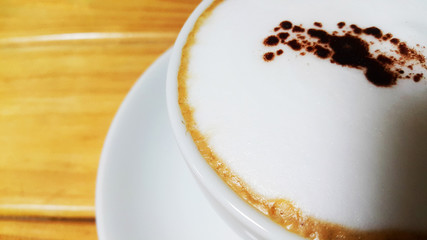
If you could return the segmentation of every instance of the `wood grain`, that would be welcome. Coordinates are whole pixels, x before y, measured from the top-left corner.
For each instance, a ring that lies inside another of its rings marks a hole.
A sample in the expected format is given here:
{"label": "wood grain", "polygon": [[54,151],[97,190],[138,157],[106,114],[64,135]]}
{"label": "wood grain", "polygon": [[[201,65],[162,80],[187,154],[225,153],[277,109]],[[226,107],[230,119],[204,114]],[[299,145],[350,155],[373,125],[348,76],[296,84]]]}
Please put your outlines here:
{"label": "wood grain", "polygon": [[[0,11],[0,239],[96,239],[94,219],[94,198],[97,167],[104,139],[114,115],[123,99],[136,80],[155,59],[171,46],[184,22],[199,1],[191,0],[136,0],[114,1],[88,0],[61,1],[47,0],[36,1],[12,0],[2,0]],[[52,227],[61,229],[56,234]]]}
{"label": "wood grain", "polygon": [[178,32],[185,20],[198,3],[200,1],[190,0],[125,0],[121,1],[109,0],[59,0],[40,0],[36,1],[24,0],[2,0],[0,11],[0,29],[2,29],[0,37],[14,37],[44,35],[60,33],[103,32]]}
{"label": "wood grain", "polygon": [[97,239],[96,230],[94,221],[65,221],[33,220],[0,220],[0,239],[5,240],[72,240]]}

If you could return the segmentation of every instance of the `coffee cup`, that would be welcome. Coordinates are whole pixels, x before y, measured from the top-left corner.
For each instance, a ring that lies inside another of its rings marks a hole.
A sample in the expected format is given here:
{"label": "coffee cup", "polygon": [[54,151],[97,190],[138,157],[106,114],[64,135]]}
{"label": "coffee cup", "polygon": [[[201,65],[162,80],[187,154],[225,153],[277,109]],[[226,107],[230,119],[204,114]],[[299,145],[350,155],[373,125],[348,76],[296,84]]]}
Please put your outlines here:
{"label": "coffee cup", "polygon": [[[394,111],[387,111],[390,102],[397,97],[406,98],[408,92],[413,92],[417,96],[400,106],[404,108],[415,105],[422,106],[426,103],[426,99],[423,95],[426,91],[424,74],[427,68],[425,64],[425,49],[421,46],[426,43],[424,35],[413,35],[407,31],[404,24],[400,25],[395,24],[398,33],[393,36],[382,28],[378,28],[365,20],[357,22],[360,17],[349,15],[354,11],[360,10],[357,2],[351,2],[344,8],[347,14],[338,11],[343,8],[331,9],[331,14],[324,14],[318,17],[323,21],[314,20],[309,16],[323,7],[314,7],[305,15],[300,13],[301,7],[308,4],[317,5],[316,1],[307,0],[305,5],[290,2],[286,5],[293,11],[288,11],[285,19],[272,17],[278,23],[260,34],[247,35],[258,38],[255,42],[261,46],[257,50],[251,51],[255,63],[270,71],[263,72],[261,77],[270,81],[261,85],[254,85],[244,94],[264,91],[263,97],[270,99],[269,104],[262,104],[258,106],[256,102],[248,100],[256,110],[270,110],[265,114],[274,125],[277,121],[274,106],[293,111],[291,116],[301,112],[298,108],[310,106],[310,109],[322,109],[323,112],[309,111],[315,115],[303,115],[290,120],[303,130],[291,133],[291,139],[295,142],[307,142],[319,144],[319,148],[312,153],[300,151],[304,157],[313,158],[320,156],[325,160],[333,149],[339,149],[337,156],[345,156],[346,150],[351,156],[352,146],[359,150],[363,139],[379,139],[384,140],[388,135],[387,129],[391,128],[396,123],[379,130],[380,134],[372,136],[369,130],[378,128],[374,123],[378,122],[384,114],[389,114]],[[257,208],[257,204],[269,205],[269,201],[254,201],[249,198],[258,198],[257,194],[251,195],[251,191],[241,191],[246,188],[244,181],[237,179],[237,188],[228,183],[235,179],[223,162],[217,163],[209,160],[212,153],[206,150],[206,143],[203,137],[192,131],[191,118],[186,117],[191,110],[183,108],[180,104],[179,75],[182,67],[188,59],[182,57],[194,43],[194,37],[201,25],[205,24],[205,19],[210,18],[210,13],[225,1],[203,1],[192,14],[182,29],[176,41],[169,65],[166,94],[169,114],[172,127],[179,147],[188,166],[208,199],[223,219],[245,239],[287,239],[316,238],[316,232],[307,235],[291,233],[301,229],[302,233],[307,229],[300,225],[306,221],[291,222],[287,224],[280,220],[274,220],[271,213],[261,207]],[[364,201],[371,198],[386,199],[384,196],[400,195],[404,193],[412,197],[419,195],[421,200],[414,202],[421,207],[420,212],[427,212],[421,205],[426,198],[425,190],[417,193],[400,189],[396,190],[374,184],[370,184],[366,181],[377,178],[372,172],[373,167],[383,174],[382,168],[389,170],[390,166],[380,165],[366,166],[362,164],[339,165],[342,163],[338,161],[324,168],[325,164],[317,167],[331,171],[324,175],[338,177],[336,187],[332,192],[341,195],[353,194],[353,190],[362,188],[361,198],[356,201],[352,202],[353,198],[340,198],[344,203],[339,205],[345,209],[346,201],[350,202],[346,213],[334,210],[333,206],[325,207],[328,213],[326,219],[330,216],[348,220],[350,227],[346,228],[340,228],[344,222],[337,221],[330,224],[326,223],[325,228],[333,228],[332,232],[341,234],[343,231],[350,236],[362,237],[368,239],[380,239],[396,235],[398,239],[405,239],[405,236],[426,236],[424,227],[421,233],[417,232],[426,221],[426,217],[418,217],[420,222],[417,231],[402,232],[398,227],[401,222],[397,221],[388,223],[385,216],[372,221],[382,220],[393,227],[385,227],[385,232],[381,225],[372,232],[361,232],[352,230],[351,212],[355,211],[352,207]],[[252,109],[246,109],[242,101],[248,101],[247,95],[236,94],[225,88],[223,96],[234,94],[228,100],[233,100],[230,105],[237,104],[247,115],[252,116]],[[398,112],[395,118],[402,122],[401,116],[414,115],[414,119],[418,117],[425,118],[426,112],[421,106],[419,110]],[[276,68],[284,66],[279,75],[285,75],[297,80],[285,86],[282,82],[277,83],[275,77],[278,71],[270,69]],[[286,105],[289,99],[281,99],[275,103],[277,89],[286,92],[287,96],[296,97],[291,101],[301,101],[296,105]],[[284,203],[284,208],[289,209],[284,215],[291,213],[299,216],[300,210],[285,201],[273,201],[272,205]],[[370,159],[379,152],[361,147],[361,158]],[[352,56],[357,55],[359,59],[338,58],[350,47],[358,49],[356,53],[350,52]],[[427,180],[422,175],[422,170],[416,170],[415,174],[421,182],[413,184],[410,180],[414,187],[420,187]],[[257,7],[260,3],[245,3],[241,7],[254,8],[258,14],[264,10],[262,6]],[[425,156],[425,150],[416,150],[418,155],[414,159],[414,165],[424,166],[419,155]],[[323,197],[325,202],[329,196],[328,187],[316,193],[319,199]],[[352,171],[361,174],[359,178],[348,176],[351,181],[343,182],[343,173],[350,175]],[[233,31],[233,27],[225,28],[227,24],[233,17],[227,20],[219,27],[228,34]],[[405,38],[412,36],[415,40],[422,39],[423,43],[410,42],[406,45]],[[317,93],[317,89],[323,89],[327,83],[334,91]],[[378,206],[379,215],[383,215],[393,203],[383,208]],[[360,122],[365,123],[368,119],[373,123],[364,130],[356,131],[364,128],[366,124],[360,127]],[[426,124],[417,121],[420,131],[425,134]],[[268,23],[261,22],[250,22],[250,26],[259,27]],[[373,209],[378,200],[373,200],[366,205],[368,209]],[[394,24],[379,24],[387,29],[393,29]],[[375,81],[379,78],[372,77],[372,72],[379,73],[374,76],[382,75],[381,81]],[[342,4],[342,1],[330,0],[331,5]],[[316,116],[315,121],[304,121],[309,116]],[[398,1],[393,1],[389,10],[402,9],[392,5]],[[389,136],[394,139],[400,137],[393,131]],[[254,45],[243,43],[240,38],[237,44],[241,43],[249,48]],[[329,130],[335,130],[329,137],[323,137]],[[247,141],[248,148],[252,147],[255,140]],[[354,141],[351,147],[339,144]],[[369,193],[386,189],[384,194]],[[320,222],[308,217],[307,223]],[[321,82],[316,80],[316,75],[324,76]],[[209,53],[221,52],[216,48],[212,48]],[[422,143],[426,141],[425,135],[418,138]],[[307,166],[301,165],[295,169],[305,170]],[[336,79],[329,73],[338,71]],[[417,22],[417,18],[409,17],[410,22]],[[317,101],[320,97],[325,100],[327,104]],[[389,215],[395,217],[404,216],[397,213]],[[224,39],[219,37],[218,41],[227,44]],[[269,129],[269,134],[274,135],[274,129]],[[310,137],[312,132],[317,132],[316,137]],[[244,58],[249,56],[237,50]],[[224,65],[233,64],[224,59]],[[278,84],[267,89],[265,85]],[[343,100],[350,104],[349,106],[341,104]],[[203,62],[196,66],[204,69]],[[265,15],[252,14],[253,18]],[[209,127],[207,133],[211,129],[215,132],[215,127]],[[359,223],[365,227],[371,223],[366,223]],[[284,166],[276,161],[278,168]],[[274,8],[265,8],[267,13]],[[385,46],[384,51],[376,46]],[[414,53],[409,58],[406,52]],[[323,140],[330,145],[321,145]],[[324,183],[325,179],[319,178],[319,182]],[[323,125],[312,124],[323,121]],[[238,27],[248,28],[241,23]],[[299,145],[290,149],[303,148]],[[336,46],[342,40],[345,44]],[[216,36],[207,34],[209,39]],[[380,96],[381,100],[372,104]],[[396,162],[390,162],[391,166],[395,166]],[[257,83],[247,81],[248,85]],[[210,20],[215,22],[216,15]],[[287,126],[287,130],[291,131],[292,127]],[[421,4],[421,9],[425,9],[425,5]],[[261,120],[257,118],[253,118],[255,122]],[[315,202],[315,198],[311,197],[311,202]],[[311,65],[308,72],[306,65]],[[315,190],[308,190],[307,195]],[[218,173],[226,172],[220,177]],[[230,16],[230,14],[224,14],[220,16]],[[402,104],[397,101],[392,104]],[[324,113],[330,113],[326,118]],[[402,145],[397,140],[396,145]],[[351,136],[355,132],[357,137]],[[374,218],[370,214],[367,218]],[[228,52],[224,51],[222,57]],[[345,113],[340,115],[335,112]],[[227,121],[232,122],[232,117]],[[274,174],[276,169],[271,169]],[[321,196],[323,191],[326,196]],[[232,40],[230,44],[236,43]],[[396,63],[392,65],[389,61]],[[313,179],[312,183],[317,184]],[[404,65],[409,63],[414,65]],[[339,193],[336,189],[341,189]],[[407,201],[402,198],[402,202]],[[349,81],[340,81],[344,79]]]}
{"label": "coffee cup", "polygon": [[177,100],[178,96],[177,74],[180,66],[182,50],[185,44],[187,38],[199,16],[212,4],[212,1],[202,1],[188,19],[177,38],[169,64],[166,93],[167,99],[169,118],[179,147],[186,162],[192,173],[206,197],[220,216],[241,236],[245,239],[301,239],[300,237],[288,232],[265,216],[249,205],[231,190],[209,165],[205,160],[197,148],[192,138],[187,131],[181,111]]}

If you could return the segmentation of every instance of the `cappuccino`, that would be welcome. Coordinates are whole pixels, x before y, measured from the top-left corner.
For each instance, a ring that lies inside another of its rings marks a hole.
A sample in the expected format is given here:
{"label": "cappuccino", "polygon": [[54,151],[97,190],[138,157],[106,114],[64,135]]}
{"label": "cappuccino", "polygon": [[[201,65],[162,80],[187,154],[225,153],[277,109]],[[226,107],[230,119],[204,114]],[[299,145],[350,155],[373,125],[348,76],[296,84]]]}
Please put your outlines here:
{"label": "cappuccino", "polygon": [[264,1],[246,0],[215,1],[198,19],[183,49],[178,79],[179,102],[186,126],[203,157],[229,186],[246,201],[289,231],[310,239],[427,239],[427,67],[425,60],[427,40],[426,2],[422,0],[404,1],[345,1],[337,0],[319,1],[311,0],[297,1],[275,0]]}

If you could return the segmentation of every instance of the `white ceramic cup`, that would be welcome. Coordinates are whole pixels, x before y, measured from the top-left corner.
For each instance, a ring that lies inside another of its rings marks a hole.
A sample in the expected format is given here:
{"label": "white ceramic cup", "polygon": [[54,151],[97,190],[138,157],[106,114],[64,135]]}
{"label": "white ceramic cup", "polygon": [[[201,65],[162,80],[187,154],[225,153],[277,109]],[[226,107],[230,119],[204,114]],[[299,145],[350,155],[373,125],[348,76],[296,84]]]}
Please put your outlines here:
{"label": "white ceramic cup", "polygon": [[212,2],[212,0],[207,0],[201,2],[188,19],[182,29],[175,43],[171,58],[169,64],[166,88],[167,103],[169,116],[173,131],[180,149],[188,166],[195,177],[205,195],[215,209],[226,222],[241,236],[245,239],[302,239],[301,237],[289,232],[258,211],[243,200],[226,185],[224,181],[220,178],[201,155],[196,146],[191,136],[186,129],[178,102],[178,90],[177,77],[181,59],[182,49],[186,41],[188,35],[191,31],[197,19],[201,14]]}

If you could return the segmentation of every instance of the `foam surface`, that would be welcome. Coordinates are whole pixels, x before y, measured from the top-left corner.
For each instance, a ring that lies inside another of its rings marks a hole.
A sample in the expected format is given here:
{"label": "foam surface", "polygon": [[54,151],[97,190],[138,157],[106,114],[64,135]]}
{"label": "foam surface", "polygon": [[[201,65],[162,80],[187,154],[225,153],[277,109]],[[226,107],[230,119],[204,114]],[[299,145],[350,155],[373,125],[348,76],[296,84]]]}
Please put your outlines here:
{"label": "foam surface", "polygon": [[353,1],[331,0],[280,1],[228,0],[217,7],[198,33],[196,44],[192,47],[189,65],[188,102],[194,109],[194,116],[200,132],[206,136],[212,150],[255,191],[268,198],[281,198],[290,200],[306,213],[318,218],[362,230],[398,228],[402,229],[427,230],[427,81],[399,80],[395,86],[388,88],[378,87],[367,81],[362,71],[335,65],[311,55],[302,56],[288,48],[282,48],[285,53],[271,62],[265,62],[262,57],[266,50],[263,41],[281,21],[286,20],[312,27],[314,22],[321,22],[324,29],[335,30],[338,22],[343,21],[363,27],[376,26],[407,42],[409,46],[427,46],[427,20],[426,15],[427,1]]}

